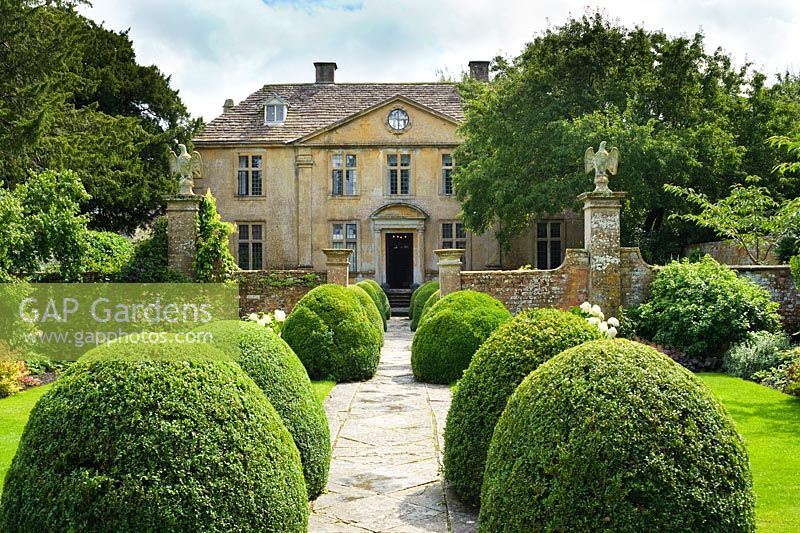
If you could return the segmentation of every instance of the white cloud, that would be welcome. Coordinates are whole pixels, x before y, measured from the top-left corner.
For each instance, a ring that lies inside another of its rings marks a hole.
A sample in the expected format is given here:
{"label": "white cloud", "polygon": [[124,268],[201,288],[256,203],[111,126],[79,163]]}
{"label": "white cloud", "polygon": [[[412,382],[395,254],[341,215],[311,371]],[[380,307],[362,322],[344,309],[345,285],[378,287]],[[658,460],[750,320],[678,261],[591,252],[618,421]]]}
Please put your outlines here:
{"label": "white cloud", "polygon": [[[168,75],[193,114],[209,120],[217,116],[226,97],[240,101],[267,82],[313,82],[313,61],[337,61],[337,81],[431,81],[441,68],[457,75],[471,59],[490,59],[499,53],[514,56],[533,36],[551,25],[561,25],[569,15],[581,15],[586,9],[583,0],[553,1],[411,0],[203,0],[94,0],[94,6],[83,10],[89,16],[115,30],[129,29],[140,64],[155,64]],[[800,47],[800,3],[795,0],[773,0],[767,3],[754,0],[670,0],[644,1],[620,0],[602,4],[608,15],[627,25],[639,24],[650,30],[662,29],[671,35],[692,34],[702,28],[709,48],[721,47],[739,62],[748,60],[767,73],[800,70],[796,52]]]}

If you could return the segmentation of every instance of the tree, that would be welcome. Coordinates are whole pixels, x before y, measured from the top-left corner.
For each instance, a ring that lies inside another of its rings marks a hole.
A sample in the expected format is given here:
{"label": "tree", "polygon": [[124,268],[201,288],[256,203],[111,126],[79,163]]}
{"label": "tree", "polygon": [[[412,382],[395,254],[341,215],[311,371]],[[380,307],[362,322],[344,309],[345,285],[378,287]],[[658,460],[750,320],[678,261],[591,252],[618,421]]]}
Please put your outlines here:
{"label": "tree", "polygon": [[130,232],[153,219],[162,209],[162,195],[175,193],[178,184],[169,177],[167,153],[174,140],[187,143],[201,125],[201,121],[191,119],[177,92],[169,87],[169,80],[155,67],[138,65],[128,33],[108,30],[75,12],[77,2],[41,0],[0,0],[0,129],[0,177],[10,186],[25,182],[29,170],[71,170],[77,173],[92,198],[83,206],[84,212],[93,214],[93,228]]}
{"label": "tree", "polygon": [[[591,188],[591,176],[584,175],[581,160],[586,146],[605,140],[621,149],[622,159],[619,176],[612,179],[611,188],[629,192],[622,214],[623,242],[642,246],[647,259],[661,261],[679,252],[685,243],[712,236],[708,231],[667,216],[686,207],[662,190],[665,183],[694,188],[715,199],[726,195],[730,186],[751,174],[763,175],[770,188],[780,180],[772,173],[776,151],[764,147],[764,139],[792,125],[800,125],[800,109],[792,91],[796,80],[785,80],[783,93],[763,87],[763,79],[746,66],[735,68],[730,58],[720,51],[706,53],[702,34],[676,38],[638,28],[628,29],[611,23],[598,13],[571,20],[536,37],[515,60],[494,59],[495,78],[488,84],[465,79],[459,86],[465,102],[465,120],[460,130],[466,142],[455,152],[458,163],[454,176],[456,192],[463,205],[463,220],[472,231],[480,232],[500,226],[499,236],[506,244],[512,236],[528,229],[530,219],[557,213],[566,208],[578,208],[574,196]],[[790,197],[797,189],[797,184],[781,182],[781,192]]]}
{"label": "tree", "polygon": [[730,195],[715,202],[711,202],[706,195],[687,189],[668,184],[663,187],[668,192],[686,199],[689,203],[701,208],[698,214],[676,214],[671,216],[695,223],[699,226],[711,229],[718,235],[729,238],[745,250],[754,264],[763,264],[774,247],[776,242],[795,229],[800,222],[800,198],[782,201],[774,199],[767,188],[756,185],[761,179],[752,175],[748,180],[751,185],[736,185],[732,187]]}

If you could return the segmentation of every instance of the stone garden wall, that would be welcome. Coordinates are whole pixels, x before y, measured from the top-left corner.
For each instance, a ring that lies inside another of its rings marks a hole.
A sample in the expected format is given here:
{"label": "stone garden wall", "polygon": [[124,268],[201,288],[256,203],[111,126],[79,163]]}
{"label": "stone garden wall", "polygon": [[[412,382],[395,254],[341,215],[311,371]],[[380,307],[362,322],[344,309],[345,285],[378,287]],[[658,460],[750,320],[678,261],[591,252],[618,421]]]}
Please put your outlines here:
{"label": "stone garden wall", "polygon": [[731,266],[740,276],[744,276],[752,280],[768,290],[772,295],[773,300],[780,304],[780,312],[786,324],[795,328],[800,326],[800,294],[792,279],[789,267],[785,265],[747,265],[745,266]]}
{"label": "stone garden wall", "polygon": [[[718,263],[729,265],[751,265],[752,262],[746,250],[742,247],[731,241],[712,241],[714,242],[699,243],[686,246],[683,250],[683,255],[687,257],[694,253],[698,253],[702,255],[711,255]],[[773,247],[763,263],[771,265],[779,265],[780,261]]]}
{"label": "stone garden wall", "polygon": [[564,262],[559,268],[551,270],[478,271],[461,272],[461,288],[487,293],[499,300],[513,313],[532,307],[555,307],[564,309],[578,305],[588,298],[589,255],[585,250],[567,249]]}
{"label": "stone garden wall", "polygon": [[240,314],[244,315],[252,312],[269,311],[281,309],[289,313],[296,303],[311,289],[327,282],[327,273],[307,270],[275,270],[273,271],[240,271],[234,273],[234,281],[239,282],[239,302]]}

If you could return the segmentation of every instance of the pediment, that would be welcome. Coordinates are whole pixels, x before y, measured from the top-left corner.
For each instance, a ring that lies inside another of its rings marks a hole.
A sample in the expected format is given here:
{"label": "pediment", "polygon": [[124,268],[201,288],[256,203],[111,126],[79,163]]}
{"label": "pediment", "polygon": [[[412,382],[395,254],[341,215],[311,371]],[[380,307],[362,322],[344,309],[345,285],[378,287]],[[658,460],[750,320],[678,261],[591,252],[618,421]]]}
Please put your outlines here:
{"label": "pediment", "polygon": [[423,220],[427,219],[429,215],[419,207],[409,203],[393,203],[382,206],[374,211],[369,217],[374,220],[396,220],[400,219],[409,220]]}
{"label": "pediment", "polygon": [[[406,145],[421,144],[460,144],[461,141],[456,133],[459,123],[450,117],[403,96],[395,96],[334,123],[306,136],[294,141],[299,144],[312,145],[336,145],[349,144],[353,145],[370,144],[387,145],[402,144]],[[402,110],[409,119],[407,127],[400,130],[393,130],[388,123],[388,115],[395,110]]]}

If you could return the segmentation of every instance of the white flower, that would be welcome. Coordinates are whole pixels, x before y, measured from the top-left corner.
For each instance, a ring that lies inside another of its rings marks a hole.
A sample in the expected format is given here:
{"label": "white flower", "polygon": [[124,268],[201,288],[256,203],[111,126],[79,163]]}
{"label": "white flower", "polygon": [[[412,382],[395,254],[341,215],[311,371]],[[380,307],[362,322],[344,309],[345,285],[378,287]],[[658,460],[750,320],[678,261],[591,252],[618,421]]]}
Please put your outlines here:
{"label": "white flower", "polygon": [[586,319],[589,324],[597,326],[600,322],[600,319],[596,317],[593,316]]}
{"label": "white flower", "polygon": [[250,313],[247,318],[251,321],[256,322],[259,320],[258,314],[254,313]]}
{"label": "white flower", "polygon": [[266,326],[268,324],[272,321],[272,317],[269,315],[265,315],[262,317],[257,321],[258,325],[262,326]]}
{"label": "white flower", "polygon": [[602,310],[599,305],[595,304],[593,304],[589,312],[594,316],[598,316],[602,315]]}
{"label": "white flower", "polygon": [[614,327],[619,327],[620,324],[618,319],[614,317],[610,317],[607,321],[608,325]]}
{"label": "white flower", "polygon": [[592,306],[588,301],[584,301],[581,305],[580,303],[580,309],[586,313],[590,313],[592,308]]}
{"label": "white flower", "polygon": [[281,322],[285,321],[286,319],[286,314],[283,310],[279,309],[278,309],[274,311],[274,317],[276,321]]}
{"label": "white flower", "polygon": [[608,324],[605,322],[601,322],[598,325],[598,329],[603,333],[605,333],[610,330],[609,329]]}
{"label": "white flower", "polygon": [[618,332],[616,328],[616,327],[611,326],[606,333],[608,337],[608,338],[613,339],[617,336]]}

